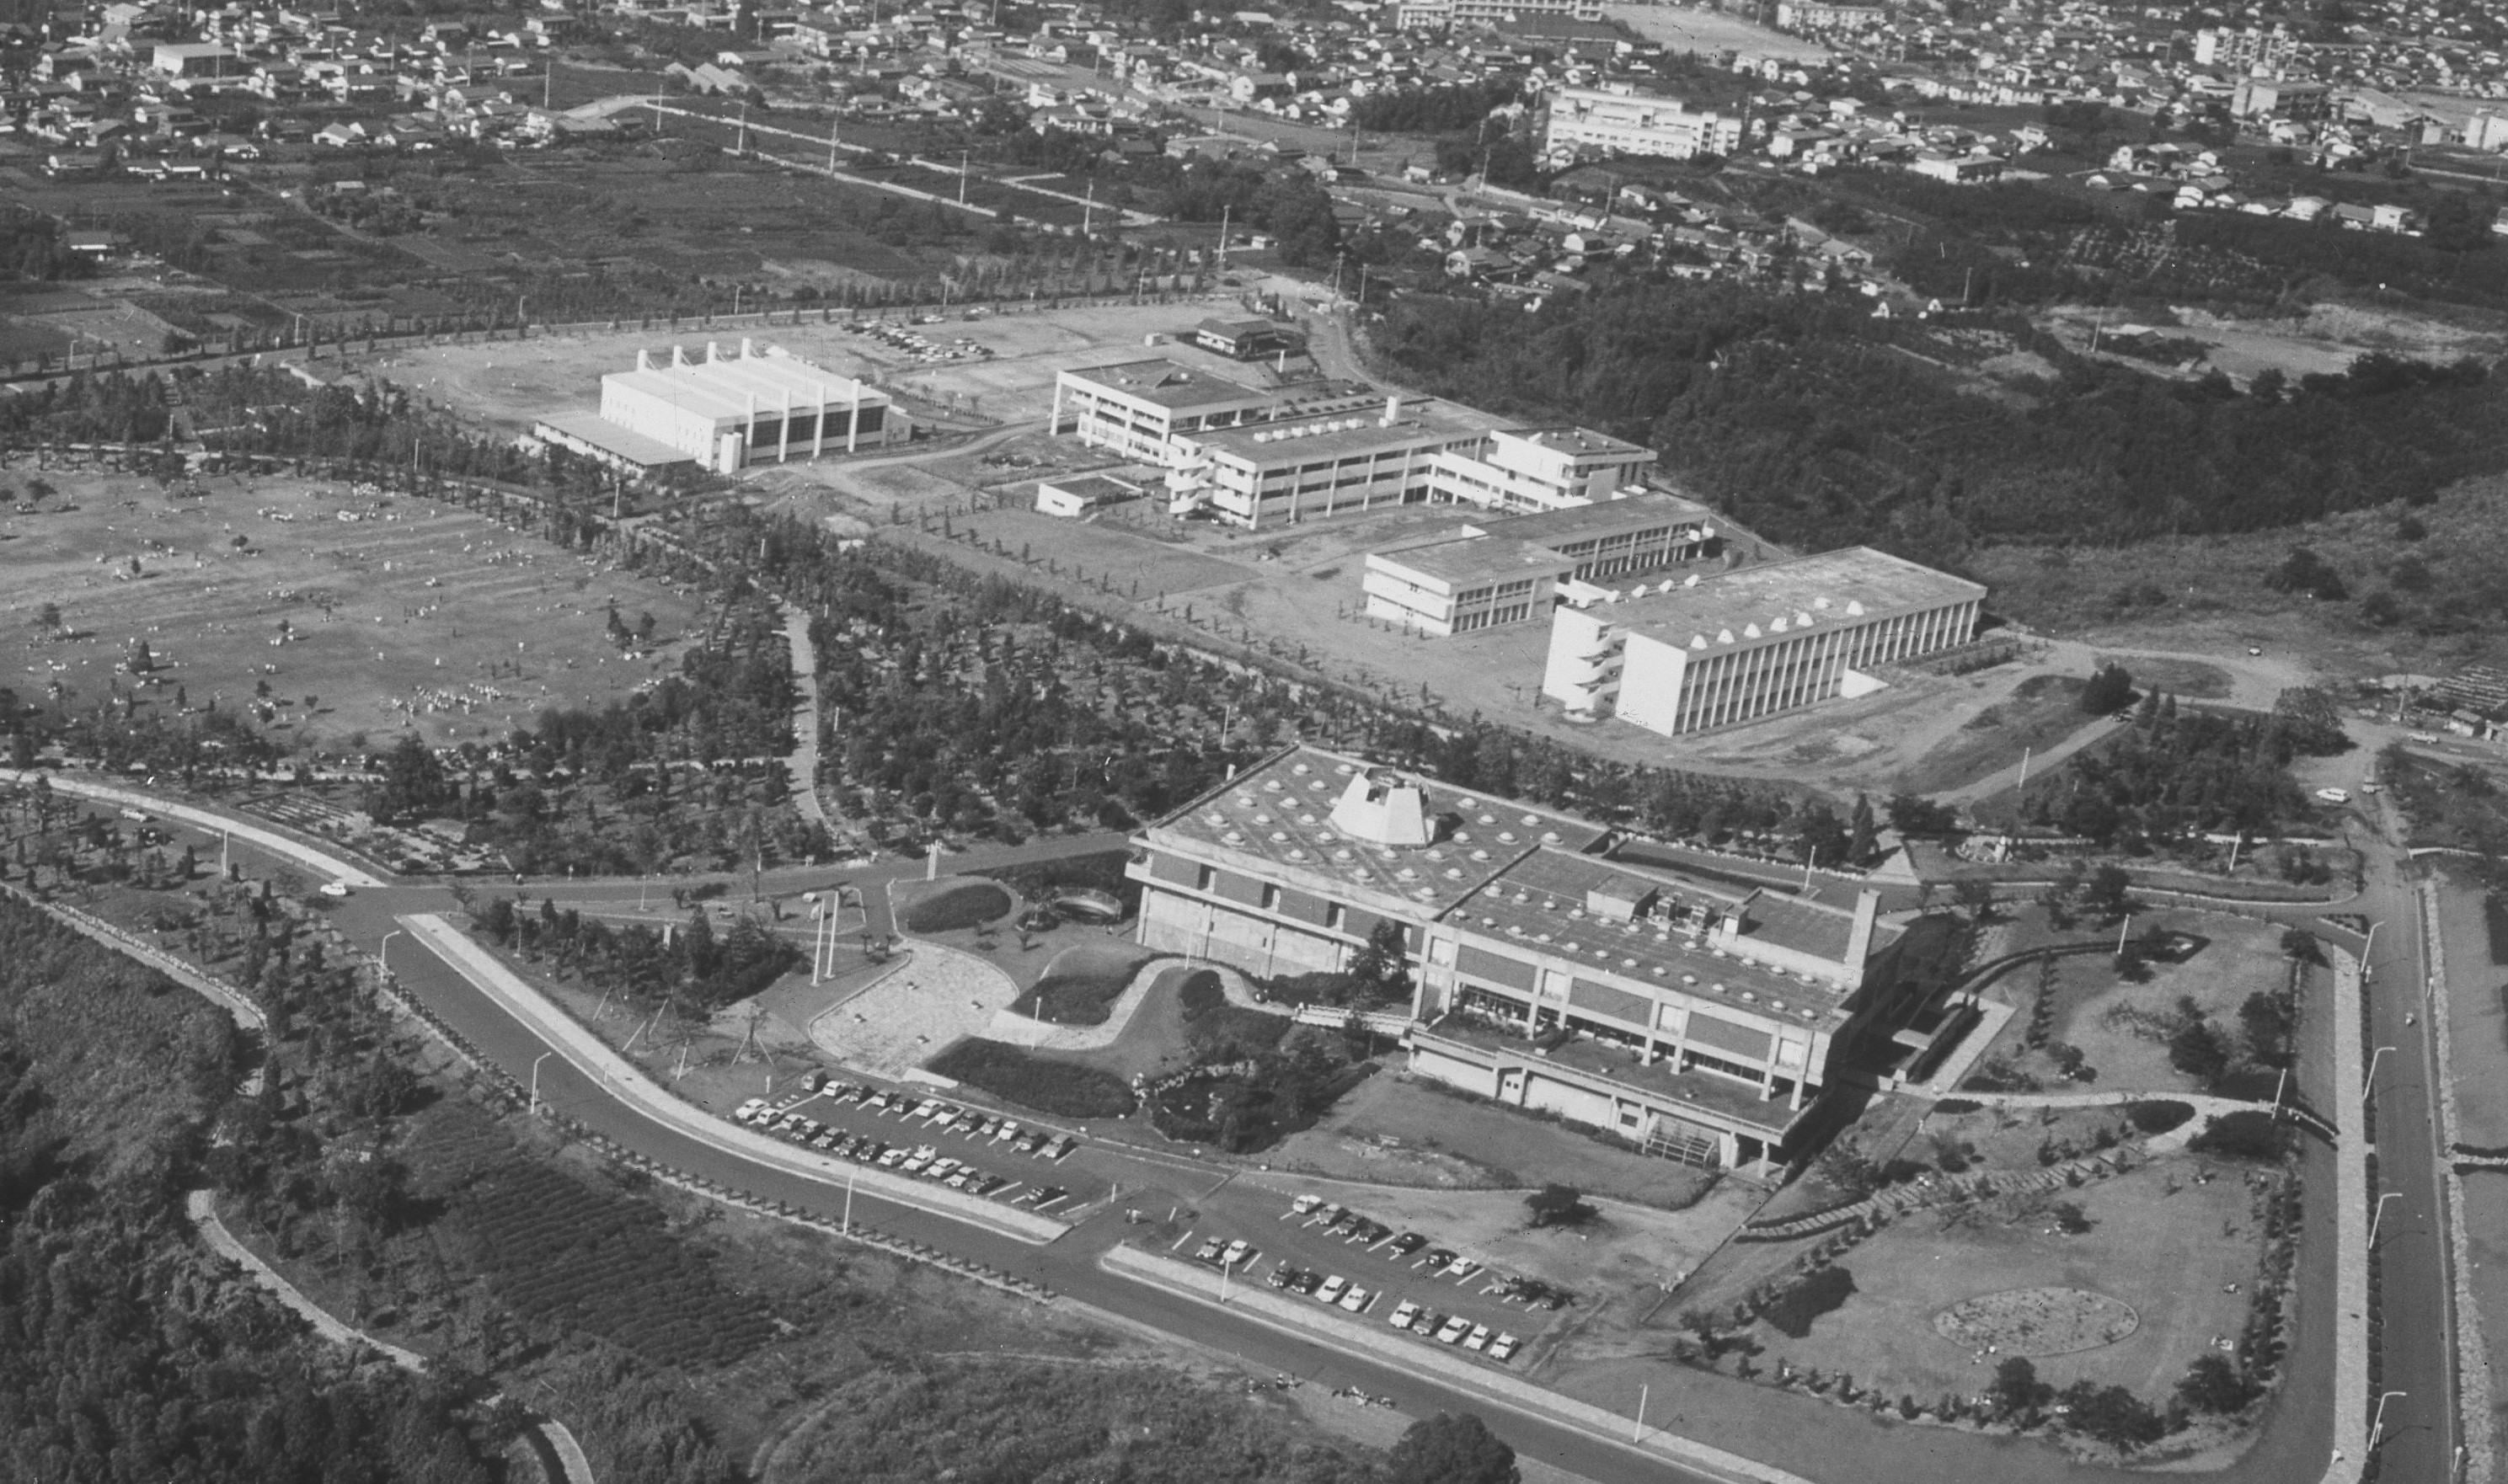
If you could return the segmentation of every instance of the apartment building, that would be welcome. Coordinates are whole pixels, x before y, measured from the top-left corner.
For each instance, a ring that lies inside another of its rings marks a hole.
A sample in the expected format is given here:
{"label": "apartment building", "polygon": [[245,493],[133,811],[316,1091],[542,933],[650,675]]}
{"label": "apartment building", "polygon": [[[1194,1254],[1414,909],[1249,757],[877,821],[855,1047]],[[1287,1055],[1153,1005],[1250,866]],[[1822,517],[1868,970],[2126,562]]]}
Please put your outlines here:
{"label": "apartment building", "polygon": [[1710,112],[1693,112],[1679,99],[1637,92],[1624,84],[1597,88],[1562,87],[1550,95],[1544,142],[1546,152],[1568,156],[1584,147],[1618,155],[1686,159],[1702,154],[1730,155],[1739,150],[1743,139],[1742,120]]}
{"label": "apartment building", "polygon": [[1650,1152],[1697,1164],[1730,1168],[1782,1157],[1812,1125],[1823,1096],[1849,1063],[1886,1068],[1958,1032],[1925,1010],[1899,972],[1904,929],[1879,920],[1877,893],[1864,890],[1835,901],[1720,884],[1639,859],[1607,828],[1556,811],[1483,795],[1303,745],[1285,750],[1138,833],[1127,874],[1143,887],[1139,940],[1150,948],[1226,961],[1259,978],[1343,970],[1374,938],[1398,936],[1416,973],[1407,1044],[1412,1070],[1501,1102],[1608,1131]]}
{"label": "apartment building", "polygon": [[1494,26],[1532,17],[1565,17],[1580,20],[1599,21],[1604,18],[1602,0],[1397,0],[1396,24],[1404,29],[1445,29],[1457,25]]}
{"label": "apartment building", "polygon": [[1695,575],[1616,600],[1556,609],[1542,691],[1583,719],[1614,715],[1667,737],[1720,727],[1826,701],[1868,694],[1884,685],[1869,670],[1961,645],[1973,638],[1985,588],[1868,548],[1853,548],[1704,577]]}

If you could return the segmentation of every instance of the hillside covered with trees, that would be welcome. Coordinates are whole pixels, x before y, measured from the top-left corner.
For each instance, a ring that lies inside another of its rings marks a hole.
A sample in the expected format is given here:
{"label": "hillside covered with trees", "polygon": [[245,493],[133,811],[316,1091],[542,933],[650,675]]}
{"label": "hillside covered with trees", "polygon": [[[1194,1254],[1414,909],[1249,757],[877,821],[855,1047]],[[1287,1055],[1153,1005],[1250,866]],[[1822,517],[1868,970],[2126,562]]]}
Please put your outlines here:
{"label": "hillside covered with trees", "polygon": [[1747,525],[1778,541],[1820,549],[1861,541],[1952,567],[1976,544],[2027,539],[2115,545],[2145,536],[2263,530],[2394,501],[2424,502],[2453,480],[2508,466],[2508,386],[2472,361],[2445,367],[2366,355],[2347,374],[2261,379],[2243,394],[2224,377],[2181,383],[2074,357],[2017,321],[2002,327],[2057,368],[2023,397],[1989,397],[1901,343],[1923,332],[1900,321],[1874,320],[1861,296],[1774,297],[1733,285],[1621,282],[1552,299],[1531,316],[1514,305],[1418,294],[1396,301],[1374,335],[1375,349],[1394,377],[1461,401],[1529,417],[1571,419],[1657,447],[1669,467]]}

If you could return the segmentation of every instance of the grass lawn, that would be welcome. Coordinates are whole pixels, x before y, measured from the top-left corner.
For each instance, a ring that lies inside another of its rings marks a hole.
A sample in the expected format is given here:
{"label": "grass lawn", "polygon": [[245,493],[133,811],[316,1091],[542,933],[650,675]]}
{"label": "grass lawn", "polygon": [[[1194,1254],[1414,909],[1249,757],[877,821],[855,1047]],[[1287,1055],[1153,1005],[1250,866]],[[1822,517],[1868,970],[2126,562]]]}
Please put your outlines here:
{"label": "grass lawn", "polygon": [[1157,956],[1151,950],[1118,940],[1080,943],[1055,955],[1034,985],[1012,1006],[1015,1012],[1047,1023],[1066,1025],[1099,1025],[1105,1023],[1112,1007],[1142,965]]}
{"label": "grass lawn", "polygon": [[907,932],[938,933],[989,923],[1009,915],[1015,903],[1007,889],[993,882],[972,879],[945,879],[933,883],[916,885],[898,907],[898,922]]}
{"label": "grass lawn", "polygon": [[[2193,999],[2226,1037],[2236,1038],[2238,1007],[2253,994],[2277,992],[2286,981],[2288,962],[2279,952],[2280,927],[2219,915],[2169,914],[2169,927],[2210,940],[2183,963],[2153,963],[2147,984],[2121,980],[2108,955],[2085,955],[2053,960],[2049,992],[2057,1001],[2047,1040],[2079,1047],[2096,1075],[2093,1086],[2162,1092],[2201,1091],[2195,1080],[2170,1066],[2164,1029],[2182,997]],[[1987,1053],[2038,1077],[2050,1089],[2066,1086],[2045,1049],[2031,1051],[2024,1045],[2028,1023],[2042,982],[2040,965],[2022,965],[2002,976],[1992,990],[2020,1010],[2006,1025]]]}
{"label": "grass lawn", "polygon": [[1530,1188],[1557,1180],[1592,1193],[1669,1210],[1688,1208],[1716,1182],[1715,1173],[1674,1163],[1492,1103],[1457,1096],[1407,1077],[1379,1074],[1347,1094],[1316,1126],[1285,1140],[1272,1155],[1272,1166],[1348,1179],[1465,1188]]}
{"label": "grass lawn", "polygon": [[[2243,1326],[2261,1254],[2262,1225],[2251,1210],[2253,1192],[2233,1165],[2177,1156],[2062,1195],[2081,1206],[2091,1227],[2078,1236],[2056,1232],[2046,1198],[2018,1198],[1904,1218],[1836,1259],[1853,1277],[1854,1291],[1795,1340],[1762,1322],[1751,1334],[1767,1349],[1752,1363],[1774,1372],[1781,1358],[1795,1368],[1849,1373],[1860,1387],[1930,1400],[1983,1391],[1999,1358],[1942,1336],[1936,1316],[1964,1301],[2024,1288],[2075,1288],[2122,1303],[2137,1317],[2134,1331],[2114,1343],[2037,1359],[2040,1377],[2060,1388],[2080,1379],[2124,1386],[2149,1401],[2163,1401],[2187,1367],[2218,1336],[2235,1337]],[[1730,1245],[1714,1259],[1657,1321],[1664,1324],[1690,1307],[1729,1308],[1751,1285],[1786,1270],[1806,1244]]]}

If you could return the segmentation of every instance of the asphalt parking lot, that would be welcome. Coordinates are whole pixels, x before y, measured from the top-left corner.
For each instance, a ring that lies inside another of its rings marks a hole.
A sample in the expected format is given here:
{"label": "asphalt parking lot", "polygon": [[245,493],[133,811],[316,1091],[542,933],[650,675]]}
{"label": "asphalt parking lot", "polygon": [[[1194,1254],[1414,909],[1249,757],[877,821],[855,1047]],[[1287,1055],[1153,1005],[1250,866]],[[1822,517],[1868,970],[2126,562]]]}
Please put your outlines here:
{"label": "asphalt parking lot", "polygon": [[[926,1092],[831,1081],[817,1092],[794,1090],[767,1103],[754,1103],[761,1111],[749,1120],[752,1126],[856,1161],[936,1180],[990,1199],[1065,1216],[1108,1194],[1108,1182],[1070,1166],[1082,1142],[1052,1128],[1002,1116]],[[805,1119],[819,1127],[785,1129],[787,1122]]]}
{"label": "asphalt parking lot", "polygon": [[1168,1245],[1170,1254],[1225,1268],[1238,1278],[1336,1305],[1346,1313],[1402,1326],[1426,1343],[1441,1343],[1501,1364],[1550,1321],[1565,1298],[1544,1285],[1487,1266],[1471,1255],[1447,1249],[1427,1233],[1402,1230],[1312,1196],[1300,1196],[1278,1213],[1269,1228],[1247,1228],[1213,1213]]}

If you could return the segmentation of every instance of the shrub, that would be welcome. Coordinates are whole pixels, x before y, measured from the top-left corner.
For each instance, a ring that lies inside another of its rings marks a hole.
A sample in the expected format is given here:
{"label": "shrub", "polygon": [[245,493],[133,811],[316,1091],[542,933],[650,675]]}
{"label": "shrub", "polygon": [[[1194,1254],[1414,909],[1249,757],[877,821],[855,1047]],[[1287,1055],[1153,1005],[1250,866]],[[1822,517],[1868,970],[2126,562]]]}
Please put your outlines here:
{"label": "shrub", "polygon": [[1964,1114],[1979,1110],[1984,1105],[1973,1100],[1952,1098],[1936,1101],[1932,1111],[1947,1115]]}
{"label": "shrub", "polygon": [[2183,1017],[2168,1038],[2168,1054],[2172,1067],[2207,1084],[2228,1068],[2230,1056],[2222,1037],[2209,1022],[2198,1014],[2190,1014]]}
{"label": "shrub", "polygon": [[1041,1112],[1070,1117],[1116,1117],[1131,1112],[1136,1100],[1122,1079],[1107,1071],[1034,1055],[1023,1048],[972,1036],[952,1046],[928,1065],[932,1070]]}
{"label": "shrub", "polygon": [[2179,1398],[2192,1410],[2219,1414],[2231,1414],[2243,1410],[2258,1394],[2260,1388],[2225,1357],[2208,1352],[2197,1357],[2176,1388]]}
{"label": "shrub", "polygon": [[1787,1287],[1760,1310],[1760,1317],[1787,1336],[1797,1339],[1807,1338],[1816,1319],[1842,1306],[1857,1290],[1851,1272],[1840,1266],[1819,1268]]}
{"label": "shrub", "polygon": [[1176,990],[1179,1003],[1185,1017],[1189,1020],[1225,1005],[1227,1001],[1220,978],[1214,970],[1197,969],[1188,972]]}
{"label": "shrub", "polygon": [[2027,1417],[2051,1398],[2052,1389],[2039,1379],[2033,1362],[2025,1357],[2010,1357],[1999,1362],[1987,1395],[1997,1415]]}
{"label": "shrub", "polygon": [[2123,1111],[2136,1130],[2146,1135],[2164,1134],[2182,1126],[2194,1117],[2195,1110],[2189,1104],[2171,1100],[2144,1100],[2128,1104]]}
{"label": "shrub", "polygon": [[1531,1214],[1531,1224],[1536,1228],[1555,1226],[1579,1226],[1589,1223],[1599,1215],[1599,1209],[1584,1200],[1579,1189],[1564,1184],[1550,1183],[1526,1198],[1525,1203]]}
{"label": "shrub", "polygon": [[2159,1438],[2165,1430],[2164,1421],[2155,1409],[2121,1386],[2099,1387],[2086,1380],[2076,1383],[2060,1394],[2069,1411],[2065,1421],[2070,1430],[2123,1451],[2131,1451]]}
{"label": "shrub", "polygon": [[2289,1132],[2266,1110],[2241,1110],[2223,1115],[2190,1142],[2190,1149],[2228,1158],[2276,1162],[2288,1151]]}
{"label": "shrub", "polygon": [[991,882],[966,882],[952,885],[913,902],[900,916],[901,924],[909,932],[930,933],[976,926],[1006,917],[1014,905],[1009,891]]}

